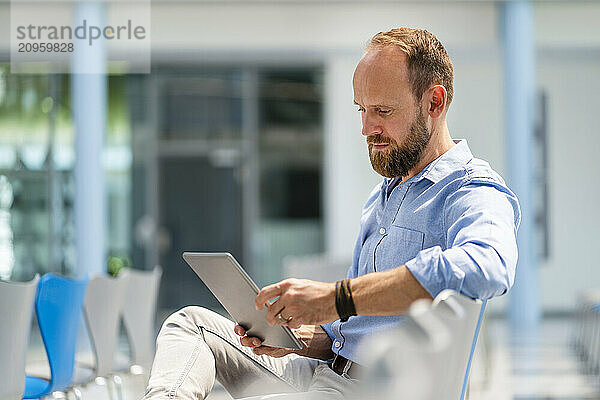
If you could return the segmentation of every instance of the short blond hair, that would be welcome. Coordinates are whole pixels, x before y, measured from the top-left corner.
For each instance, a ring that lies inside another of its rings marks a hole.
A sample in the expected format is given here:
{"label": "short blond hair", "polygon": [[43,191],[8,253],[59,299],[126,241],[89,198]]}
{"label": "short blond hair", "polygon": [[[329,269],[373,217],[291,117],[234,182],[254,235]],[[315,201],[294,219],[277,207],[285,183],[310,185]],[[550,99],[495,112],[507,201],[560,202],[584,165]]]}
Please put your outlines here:
{"label": "short blond hair", "polygon": [[443,85],[447,92],[447,100],[446,109],[450,104],[453,97],[453,66],[451,60],[442,44],[435,36],[426,30],[409,28],[399,28],[384,32],[378,32],[370,41],[366,50],[395,46],[404,52],[408,57],[408,64],[409,78],[413,93],[417,99],[421,99],[424,92],[432,85]]}

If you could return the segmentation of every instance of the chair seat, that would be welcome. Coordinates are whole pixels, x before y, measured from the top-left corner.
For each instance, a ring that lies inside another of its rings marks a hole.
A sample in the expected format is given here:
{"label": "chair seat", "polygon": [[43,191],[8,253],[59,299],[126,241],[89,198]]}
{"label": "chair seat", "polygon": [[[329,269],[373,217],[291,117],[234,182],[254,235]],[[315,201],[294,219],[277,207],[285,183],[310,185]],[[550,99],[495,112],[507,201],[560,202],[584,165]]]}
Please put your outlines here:
{"label": "chair seat", "polygon": [[79,366],[92,369],[95,365],[95,358],[92,351],[86,351],[84,352],[78,352],[76,355],[76,362]]}
{"label": "chair seat", "polygon": [[74,385],[83,385],[88,383],[92,381],[96,376],[93,369],[83,367],[76,365],[74,369],[72,383]]}
{"label": "chair seat", "polygon": [[[119,352],[114,355],[114,360],[113,371],[119,372],[128,371],[131,364],[129,358],[124,353]],[[79,366],[91,369],[95,369],[95,358],[92,352],[88,351],[86,352],[81,352],[76,355],[76,362]]]}
{"label": "chair seat", "polygon": [[[51,372],[48,363],[43,361],[28,363],[26,369],[27,379],[31,378],[37,380],[41,379],[47,384],[50,379]],[[74,369],[72,381],[73,385],[81,385],[91,381],[95,378],[94,369],[79,365],[76,365]]]}
{"label": "chair seat", "polygon": [[128,371],[131,365],[131,363],[128,357],[124,354],[120,352],[119,351],[116,355],[115,353],[114,362],[114,370],[118,372],[127,371]]}
{"label": "chair seat", "polygon": [[48,393],[49,385],[49,381],[45,379],[38,377],[30,376],[26,376],[25,387],[23,398],[26,399],[33,399],[38,398]]}
{"label": "chair seat", "polygon": [[44,360],[37,361],[29,362],[26,364],[26,375],[33,377],[41,378],[47,381],[50,381],[51,373],[50,368],[48,362]]}

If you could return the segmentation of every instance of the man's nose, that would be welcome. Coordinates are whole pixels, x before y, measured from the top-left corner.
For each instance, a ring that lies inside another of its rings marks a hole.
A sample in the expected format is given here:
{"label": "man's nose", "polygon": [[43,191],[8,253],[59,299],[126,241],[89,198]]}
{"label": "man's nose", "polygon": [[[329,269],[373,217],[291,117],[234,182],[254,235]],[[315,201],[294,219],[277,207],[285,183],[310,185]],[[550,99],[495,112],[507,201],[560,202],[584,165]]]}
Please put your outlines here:
{"label": "man's nose", "polygon": [[365,115],[362,121],[362,135],[366,136],[370,136],[384,133],[383,132],[383,129],[379,121],[375,118]]}

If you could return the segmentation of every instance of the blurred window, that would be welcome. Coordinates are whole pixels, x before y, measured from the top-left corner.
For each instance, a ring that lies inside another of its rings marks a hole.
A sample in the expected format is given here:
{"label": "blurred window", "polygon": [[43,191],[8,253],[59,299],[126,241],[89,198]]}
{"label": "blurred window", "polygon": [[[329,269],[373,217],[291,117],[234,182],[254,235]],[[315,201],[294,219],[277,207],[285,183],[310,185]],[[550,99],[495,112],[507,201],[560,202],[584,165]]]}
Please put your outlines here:
{"label": "blurred window", "polygon": [[[0,226],[0,279],[29,280],[35,273],[56,272],[68,275],[75,272],[74,192],[73,169],[75,160],[74,143],[75,138],[70,109],[70,81],[68,75],[54,74],[45,75],[11,74],[9,64],[2,63],[0,70],[0,200]],[[108,110],[105,158],[109,219],[107,238],[109,257],[117,257],[126,263],[129,258],[128,212],[130,155],[128,110],[125,95],[125,77],[111,75],[108,79]]]}
{"label": "blurred window", "polygon": [[258,238],[254,264],[260,266],[262,283],[267,285],[282,278],[281,267],[283,258],[288,255],[299,255],[321,253],[324,249],[322,210],[323,122],[322,107],[322,73],[320,68],[263,70],[259,74],[259,147],[260,217],[255,231]]}
{"label": "blurred window", "polygon": [[197,279],[181,258],[182,251],[228,251],[236,256],[260,286],[282,278],[282,260],[285,256],[321,253],[324,247],[322,212],[323,119],[322,110],[322,69],[318,67],[289,68],[254,65],[207,67],[155,65],[151,76],[129,77],[131,103],[133,163],[132,195],[133,199],[134,265],[162,264],[164,272],[159,302],[161,307],[173,309],[186,304],[203,304],[222,312],[216,301]]}
{"label": "blurred window", "polygon": [[[162,116],[159,134],[161,139],[218,139],[223,140],[240,138],[242,119],[242,98],[240,73],[235,70],[213,71],[177,74],[169,79],[165,79],[161,88],[161,110]],[[165,73],[164,78],[170,78],[169,74]]]}

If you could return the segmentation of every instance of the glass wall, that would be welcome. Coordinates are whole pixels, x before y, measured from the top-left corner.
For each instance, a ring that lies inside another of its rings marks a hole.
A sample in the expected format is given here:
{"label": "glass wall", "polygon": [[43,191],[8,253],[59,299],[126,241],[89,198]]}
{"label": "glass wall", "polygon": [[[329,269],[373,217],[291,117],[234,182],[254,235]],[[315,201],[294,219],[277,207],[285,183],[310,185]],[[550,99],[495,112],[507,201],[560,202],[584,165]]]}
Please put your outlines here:
{"label": "glass wall", "polygon": [[[151,75],[110,75],[108,79],[108,116],[103,155],[107,212],[106,250],[108,271],[113,272],[125,266],[146,269],[160,263],[165,269],[160,305],[170,308],[192,303],[211,302],[211,296],[197,289],[200,283],[181,259],[181,252],[189,250],[230,252],[243,263],[260,286],[282,278],[282,260],[287,255],[313,254],[323,252],[322,183],[323,144],[322,85],[322,68],[317,66],[298,68],[253,66],[185,67],[157,66]],[[74,194],[75,134],[70,111],[70,81],[67,75],[12,75],[7,64],[0,65],[0,279],[26,280],[36,273],[52,271],[70,275],[76,271],[74,218],[73,214]]]}
{"label": "glass wall", "polygon": [[[36,273],[57,272],[68,275],[75,271],[75,238],[73,214],[74,191],[73,170],[75,158],[74,149],[74,132],[70,110],[70,81],[67,75],[25,75],[9,74],[9,64],[0,64],[0,279],[27,280]],[[111,76],[108,81],[110,98],[104,159],[106,168],[106,194],[108,198],[109,228],[107,232],[108,260],[113,267],[130,264],[129,225],[129,178],[131,159],[128,109],[125,94],[125,76]]]}
{"label": "glass wall", "polygon": [[187,68],[163,66],[154,68],[152,75],[130,79],[130,99],[133,139],[132,224],[134,233],[134,265],[162,264],[164,271],[160,300],[161,307],[174,308],[187,304],[202,304],[218,309],[218,304],[180,257],[184,251],[224,251],[233,253],[260,286],[282,278],[282,259],[288,254],[312,254],[323,252],[323,228],[321,199],[322,135],[322,70],[316,67],[298,69],[228,66]]}
{"label": "glass wall", "polygon": [[310,69],[293,70],[267,70],[260,73],[259,88],[259,109],[260,207],[260,217],[256,232],[259,238],[256,250],[256,264],[261,266],[263,283],[271,283],[281,279],[281,262],[286,255],[316,254],[323,251],[322,190],[323,135],[322,98],[322,75],[320,70]]}

